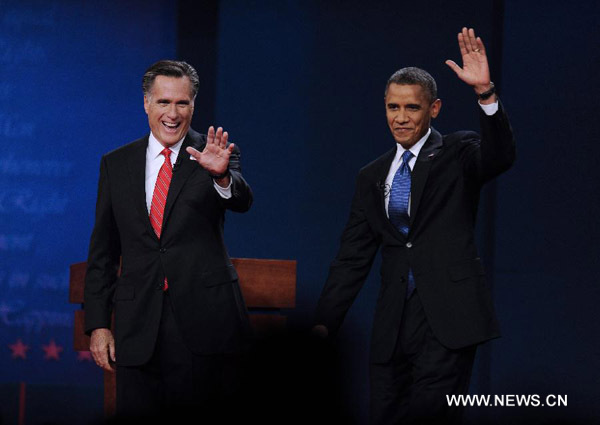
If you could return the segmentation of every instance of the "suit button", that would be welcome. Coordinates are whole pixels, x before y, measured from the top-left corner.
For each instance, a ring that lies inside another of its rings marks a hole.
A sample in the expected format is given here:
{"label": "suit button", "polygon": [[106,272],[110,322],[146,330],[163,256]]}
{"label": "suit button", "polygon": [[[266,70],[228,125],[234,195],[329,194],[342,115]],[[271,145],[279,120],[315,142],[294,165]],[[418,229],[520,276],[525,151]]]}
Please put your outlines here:
{"label": "suit button", "polygon": [[164,248],[160,248],[160,253],[166,253],[167,250]]}
{"label": "suit button", "polygon": [[405,246],[408,248],[412,248],[413,245],[412,242],[407,242]]}

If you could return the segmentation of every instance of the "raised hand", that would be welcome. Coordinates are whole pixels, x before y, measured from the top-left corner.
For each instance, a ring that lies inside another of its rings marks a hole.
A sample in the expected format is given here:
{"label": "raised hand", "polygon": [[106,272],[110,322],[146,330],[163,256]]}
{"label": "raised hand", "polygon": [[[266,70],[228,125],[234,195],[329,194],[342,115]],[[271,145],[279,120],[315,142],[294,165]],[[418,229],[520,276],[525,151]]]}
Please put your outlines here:
{"label": "raised hand", "polygon": [[490,89],[490,75],[488,62],[484,45],[480,37],[476,37],[474,30],[465,28],[458,34],[458,42],[462,58],[463,65],[462,68],[450,59],[445,62],[457,75],[460,79],[474,88],[476,93],[480,94]]}
{"label": "raised hand", "polygon": [[[222,175],[227,171],[229,163],[229,159],[234,148],[234,144],[227,145],[228,133],[220,127],[215,131],[214,127],[210,125],[207,136],[207,142],[202,152],[191,147],[187,147],[186,151],[204,168],[212,175]],[[225,187],[230,182],[227,176],[223,182],[217,181],[218,184],[225,183]]]}

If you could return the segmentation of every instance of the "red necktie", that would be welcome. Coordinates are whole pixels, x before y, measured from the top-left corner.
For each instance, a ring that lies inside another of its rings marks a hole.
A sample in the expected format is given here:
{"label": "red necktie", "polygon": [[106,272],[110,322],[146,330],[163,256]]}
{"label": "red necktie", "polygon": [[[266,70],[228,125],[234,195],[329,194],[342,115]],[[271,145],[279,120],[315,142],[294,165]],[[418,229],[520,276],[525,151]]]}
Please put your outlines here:
{"label": "red necktie", "polygon": [[[165,158],[165,160],[159,171],[154,190],[150,210],[150,218],[151,224],[158,238],[160,239],[162,230],[163,218],[167,196],[173,173],[170,157],[171,151],[166,147],[161,153]],[[165,277],[164,288],[165,292],[168,288],[167,278]]]}

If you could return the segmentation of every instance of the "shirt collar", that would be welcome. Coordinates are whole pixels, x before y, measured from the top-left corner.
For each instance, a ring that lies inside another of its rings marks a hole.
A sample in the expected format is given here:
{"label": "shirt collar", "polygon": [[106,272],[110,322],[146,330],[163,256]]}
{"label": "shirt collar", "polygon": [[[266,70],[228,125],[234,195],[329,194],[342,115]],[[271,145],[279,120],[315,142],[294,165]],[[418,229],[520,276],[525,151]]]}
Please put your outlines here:
{"label": "shirt collar", "polygon": [[[164,149],[164,147],[155,137],[151,132],[149,137],[148,148],[148,158],[153,159],[157,158],[161,153]],[[172,159],[174,154],[176,159],[183,142],[185,138],[184,137],[174,145],[168,148],[172,151]]]}
{"label": "shirt collar", "polygon": [[[416,143],[409,149],[414,156],[414,158],[417,158],[421,149],[430,135],[432,130],[429,128],[426,134]],[[397,143],[397,150],[394,161],[396,162],[399,161],[403,154],[406,150],[401,145]]]}

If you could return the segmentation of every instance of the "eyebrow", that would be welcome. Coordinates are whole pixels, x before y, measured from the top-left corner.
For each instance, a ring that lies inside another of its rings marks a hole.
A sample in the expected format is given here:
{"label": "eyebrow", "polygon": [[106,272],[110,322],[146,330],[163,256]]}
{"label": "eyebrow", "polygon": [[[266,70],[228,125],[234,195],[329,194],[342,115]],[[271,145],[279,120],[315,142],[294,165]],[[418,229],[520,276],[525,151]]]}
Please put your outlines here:
{"label": "eyebrow", "polygon": [[[164,99],[160,98],[162,99],[157,99],[156,103],[171,103],[171,100],[167,99]],[[181,101],[177,101],[176,104],[180,104],[189,105],[190,103],[190,101],[188,100],[179,100]]]}
{"label": "eyebrow", "polygon": [[[421,105],[417,104],[408,104],[404,106],[407,108],[412,108],[421,109]],[[387,106],[389,108],[395,107],[399,107],[400,105],[397,103],[390,102],[392,103],[388,103]]]}

